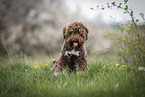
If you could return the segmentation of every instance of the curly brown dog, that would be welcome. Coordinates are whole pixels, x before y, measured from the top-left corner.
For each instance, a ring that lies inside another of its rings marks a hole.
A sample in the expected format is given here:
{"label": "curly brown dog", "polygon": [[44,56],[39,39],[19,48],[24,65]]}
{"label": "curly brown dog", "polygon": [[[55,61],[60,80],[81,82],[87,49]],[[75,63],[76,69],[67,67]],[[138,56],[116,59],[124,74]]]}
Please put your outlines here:
{"label": "curly brown dog", "polygon": [[85,42],[88,38],[88,34],[89,32],[87,28],[83,23],[79,22],[73,22],[67,25],[67,26],[63,28],[63,34],[64,42],[62,46],[60,56],[58,60],[57,61],[53,60],[54,65],[52,69],[51,68],[50,72],[54,71],[56,72],[61,71],[65,69],[66,69],[70,71],[84,71],[88,69],[87,60],[87,51],[84,45]]}

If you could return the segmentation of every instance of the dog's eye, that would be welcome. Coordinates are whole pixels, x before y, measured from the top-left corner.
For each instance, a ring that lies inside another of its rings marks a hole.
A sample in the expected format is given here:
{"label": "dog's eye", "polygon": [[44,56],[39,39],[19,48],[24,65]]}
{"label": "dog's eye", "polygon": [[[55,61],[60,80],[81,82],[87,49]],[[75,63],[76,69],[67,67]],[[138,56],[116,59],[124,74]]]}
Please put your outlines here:
{"label": "dog's eye", "polygon": [[75,31],[71,29],[70,28],[69,32],[72,33]]}
{"label": "dog's eye", "polygon": [[70,34],[74,33],[74,31],[70,31]]}
{"label": "dog's eye", "polygon": [[70,36],[70,35],[74,33],[74,31],[69,31],[68,35]]}

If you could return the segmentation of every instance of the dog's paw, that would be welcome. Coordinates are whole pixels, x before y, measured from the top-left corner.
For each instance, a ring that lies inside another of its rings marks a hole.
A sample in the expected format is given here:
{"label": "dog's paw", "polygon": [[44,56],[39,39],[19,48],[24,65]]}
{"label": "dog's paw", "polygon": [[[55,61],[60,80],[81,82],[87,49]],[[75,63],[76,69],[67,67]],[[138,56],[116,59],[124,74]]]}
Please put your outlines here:
{"label": "dog's paw", "polygon": [[56,61],[55,58],[54,60],[53,58],[53,65]]}

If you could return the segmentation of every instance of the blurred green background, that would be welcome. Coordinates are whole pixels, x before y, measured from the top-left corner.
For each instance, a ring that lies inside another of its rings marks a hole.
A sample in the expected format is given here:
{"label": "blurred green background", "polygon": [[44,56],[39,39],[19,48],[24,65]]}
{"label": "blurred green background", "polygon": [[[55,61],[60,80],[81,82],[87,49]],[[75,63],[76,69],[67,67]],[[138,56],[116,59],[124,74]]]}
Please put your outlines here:
{"label": "blurred green background", "polygon": [[[145,0],[0,0],[0,97],[70,97],[145,97],[145,19],[144,15],[145,11]],[[47,72],[53,67],[53,58],[58,59],[60,51],[63,40],[62,29],[69,23],[75,21],[81,21],[88,27],[89,31],[89,37],[85,44],[88,52],[88,62],[89,70],[82,73],[78,73],[74,72],[70,73],[65,70],[56,76],[52,73]]]}
{"label": "blurred green background", "polygon": [[[22,0],[1,0],[0,3],[0,54],[6,54],[5,47],[4,49],[3,43],[5,43],[7,47],[9,53],[13,54],[15,53],[20,55],[21,54],[34,55],[45,54],[47,55],[56,53],[60,52],[60,48],[63,42],[62,31],[63,27],[64,27],[69,23],[75,21],[82,21],[88,28],[90,32],[89,33],[89,39],[86,43],[86,48],[87,46],[88,51],[93,51],[100,50],[108,48],[111,48],[111,44],[110,40],[104,38],[103,32],[106,32],[106,28],[112,28],[112,25],[106,24],[103,17],[102,13],[97,14],[97,11],[93,11],[89,8],[94,5],[90,4],[89,6],[87,3],[89,1],[83,1],[63,0],[28,0],[30,1]],[[89,14],[84,14],[83,11],[84,11]],[[93,0],[89,2],[93,3]],[[88,13],[88,12],[92,12],[93,13]]]}
{"label": "blurred green background", "polygon": [[[75,21],[81,21],[88,27],[89,31],[89,38],[86,42],[86,47],[88,51],[88,55],[93,55],[95,56],[107,54],[112,51],[120,50],[120,42],[123,41],[123,45],[127,40],[121,40],[124,39],[130,39],[126,36],[122,36],[124,32],[131,32],[135,33],[135,30],[131,28],[130,31],[126,28],[129,28],[131,23],[127,22],[132,20],[130,16],[124,13],[124,11],[117,8],[107,9],[103,9],[105,5],[113,2],[113,0],[98,0],[100,1],[92,0],[35,0],[0,0],[0,55],[3,56],[7,55],[7,54],[15,56],[15,55],[24,56],[24,55],[29,56],[39,56],[41,55],[50,56],[53,58],[54,54],[58,56],[62,43],[63,43],[62,30],[68,23]],[[114,3],[118,4],[122,3],[122,6],[125,6],[124,2],[127,1],[127,5],[134,10],[134,14],[133,19],[139,19],[137,25],[142,27],[140,31],[142,33],[144,33],[144,26],[143,21],[139,13],[144,12],[144,0],[137,1],[133,0],[129,0],[119,1],[118,0]],[[144,46],[143,41],[144,43],[144,34],[141,34],[142,38],[141,39],[142,43],[141,44],[143,52],[138,52],[143,54],[141,57],[144,58]],[[115,40],[109,37],[108,32],[112,34],[113,33],[117,33],[116,36],[111,36],[117,39]],[[121,52],[120,56],[121,56],[127,51]],[[98,6],[104,10],[99,10]],[[135,42],[132,46],[139,43]],[[117,41],[121,41],[117,43],[113,43]],[[122,26],[124,28],[118,28]],[[122,50],[126,50],[124,47]],[[129,54],[127,57],[132,55]]]}

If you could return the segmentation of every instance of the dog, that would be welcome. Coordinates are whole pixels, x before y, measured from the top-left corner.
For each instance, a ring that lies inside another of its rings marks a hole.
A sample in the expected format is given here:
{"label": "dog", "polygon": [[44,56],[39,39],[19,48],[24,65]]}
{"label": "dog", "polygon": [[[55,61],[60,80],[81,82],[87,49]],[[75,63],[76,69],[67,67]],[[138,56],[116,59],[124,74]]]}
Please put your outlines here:
{"label": "dog", "polygon": [[87,51],[85,47],[85,44],[84,44],[87,39],[88,39],[88,35],[89,31],[87,27],[81,22],[73,22],[67,25],[67,26],[63,28],[63,36],[64,42],[61,48],[61,51],[59,59],[57,61],[53,60],[53,66],[50,70],[49,72],[50,72],[54,71],[55,73],[61,71],[65,69],[71,71],[69,72],[74,71],[80,72],[78,71],[84,71],[88,70],[87,59]]}

